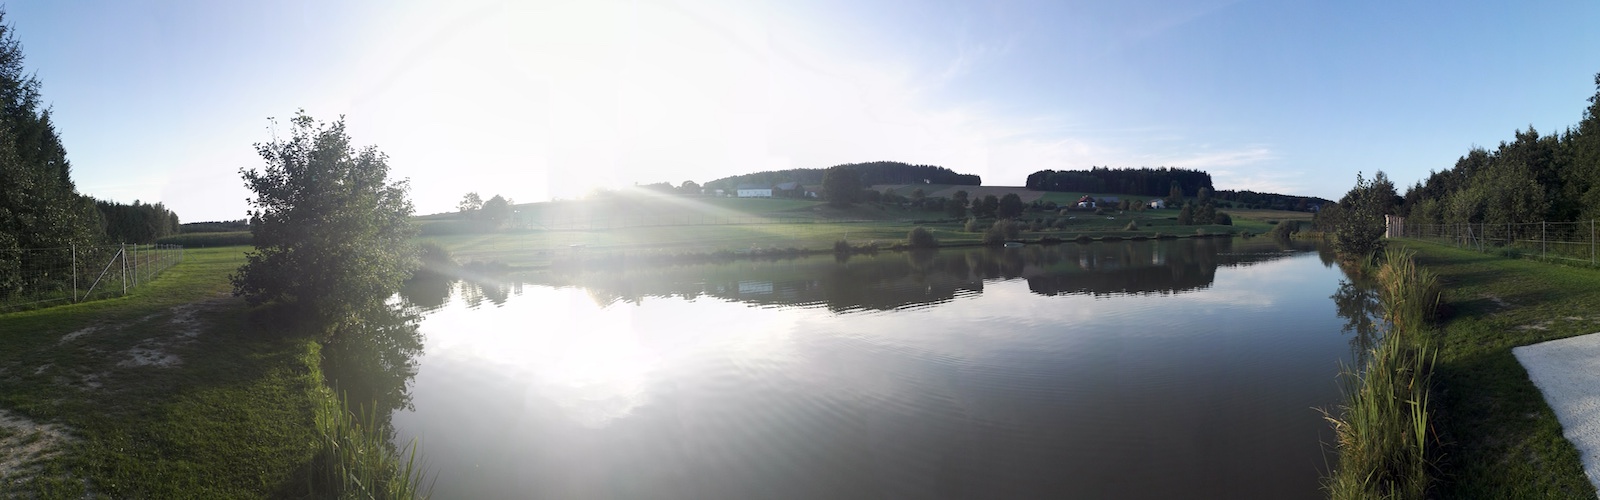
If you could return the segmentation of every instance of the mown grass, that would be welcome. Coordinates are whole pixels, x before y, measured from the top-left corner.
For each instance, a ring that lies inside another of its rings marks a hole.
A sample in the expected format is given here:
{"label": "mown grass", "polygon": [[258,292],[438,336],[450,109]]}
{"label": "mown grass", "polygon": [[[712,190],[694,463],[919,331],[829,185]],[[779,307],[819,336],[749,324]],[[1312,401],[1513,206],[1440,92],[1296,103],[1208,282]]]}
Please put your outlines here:
{"label": "mown grass", "polygon": [[1439,498],[1592,498],[1597,492],[1584,476],[1578,452],[1562,435],[1561,425],[1510,350],[1514,347],[1600,331],[1600,314],[1595,313],[1593,305],[1600,302],[1600,270],[1498,257],[1436,244],[1406,240],[1400,244],[1416,252],[1416,262],[1438,276],[1443,289],[1438,354],[1434,369],[1436,422],[1443,448],[1435,494]]}
{"label": "mown grass", "polygon": [[1324,484],[1333,499],[1425,499],[1434,480],[1437,438],[1433,434],[1434,407],[1431,403],[1431,374],[1437,351],[1435,333],[1431,326],[1440,293],[1437,279],[1432,273],[1417,267],[1410,252],[1391,248],[1373,274],[1381,292],[1386,330],[1382,343],[1371,350],[1359,372],[1346,372],[1344,381],[1345,403],[1336,414],[1325,415],[1337,434],[1338,463]]}
{"label": "mown grass", "polygon": [[[252,313],[241,300],[231,297],[227,276],[242,263],[243,247],[190,250],[184,262],[124,297],[0,315],[0,408],[34,422],[61,426],[69,437],[53,445],[57,453],[26,470],[0,478],[0,496],[148,498],[265,498],[310,496],[307,477],[318,446],[317,410],[327,404],[319,371],[318,347],[312,336],[287,331],[270,316]],[[172,366],[131,364],[140,353],[176,361]]]}

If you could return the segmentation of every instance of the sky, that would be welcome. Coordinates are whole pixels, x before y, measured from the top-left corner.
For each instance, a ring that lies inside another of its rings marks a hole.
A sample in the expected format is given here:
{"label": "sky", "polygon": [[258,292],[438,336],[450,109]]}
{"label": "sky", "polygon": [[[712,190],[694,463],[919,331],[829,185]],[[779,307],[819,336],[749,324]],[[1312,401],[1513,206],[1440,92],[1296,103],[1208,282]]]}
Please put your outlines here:
{"label": "sky", "polygon": [[1021,186],[1029,173],[1044,169],[1174,167],[1207,170],[1218,188],[1339,198],[1361,173],[1383,171],[1403,189],[1478,147],[1492,148],[1530,126],[1547,135],[1578,123],[1600,72],[1600,2],[1352,2],[1163,0],[1101,1],[605,1],[321,1],[241,2],[132,0],[10,3],[4,17],[37,77],[83,194],[123,202],[162,202],[186,221],[241,220],[249,209],[240,170],[264,166],[253,145],[270,141],[299,110],[324,122],[343,118],[354,143],[387,153],[391,178],[408,180],[418,214],[451,211],[468,191],[526,202],[579,197],[598,189],[658,182],[706,181],[754,171],[886,160],[939,166],[982,176],[985,185]]}

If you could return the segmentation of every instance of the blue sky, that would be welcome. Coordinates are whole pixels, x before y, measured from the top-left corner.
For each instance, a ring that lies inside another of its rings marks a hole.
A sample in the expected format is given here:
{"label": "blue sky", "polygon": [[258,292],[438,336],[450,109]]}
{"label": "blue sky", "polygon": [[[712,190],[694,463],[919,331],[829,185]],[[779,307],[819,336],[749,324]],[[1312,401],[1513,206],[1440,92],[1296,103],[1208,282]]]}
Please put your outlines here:
{"label": "blue sky", "polygon": [[1600,3],[1137,1],[1110,2],[740,1],[466,1],[452,2],[178,2],[32,2],[6,5],[7,16],[55,114],[81,193],[121,201],[163,201],[187,222],[243,218],[248,196],[237,170],[262,165],[251,144],[271,140],[268,117],[287,118],[302,108],[319,119],[345,118],[354,142],[387,152],[394,177],[409,178],[419,213],[447,211],[468,191],[529,201],[582,195],[597,187],[716,178],[759,170],[881,160],[934,164],[981,175],[987,185],[1020,185],[1028,173],[1042,169],[1176,166],[1210,171],[1219,189],[1248,189],[1337,198],[1352,185],[1357,172],[1385,171],[1402,187],[1448,167],[1473,145],[1493,147],[1521,127],[1554,134],[1579,121],[1600,69]]}

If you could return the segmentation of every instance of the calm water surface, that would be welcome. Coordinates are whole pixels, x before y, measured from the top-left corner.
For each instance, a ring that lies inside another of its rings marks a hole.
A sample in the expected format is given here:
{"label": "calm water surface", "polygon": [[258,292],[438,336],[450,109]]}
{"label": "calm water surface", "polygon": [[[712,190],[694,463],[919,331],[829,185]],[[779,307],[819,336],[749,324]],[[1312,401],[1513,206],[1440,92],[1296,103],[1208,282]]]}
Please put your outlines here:
{"label": "calm water surface", "polygon": [[425,283],[409,287],[405,299],[428,311],[419,323],[423,340],[408,391],[411,406],[392,415],[399,443],[417,437],[437,477],[437,498],[1319,498],[1318,480],[1332,436],[1317,410],[1340,402],[1336,374],[1363,340],[1339,313],[1342,274],[1309,246],[1289,247],[1259,238],[1158,241],[860,256],[843,261],[826,257],[561,273],[521,284]]}

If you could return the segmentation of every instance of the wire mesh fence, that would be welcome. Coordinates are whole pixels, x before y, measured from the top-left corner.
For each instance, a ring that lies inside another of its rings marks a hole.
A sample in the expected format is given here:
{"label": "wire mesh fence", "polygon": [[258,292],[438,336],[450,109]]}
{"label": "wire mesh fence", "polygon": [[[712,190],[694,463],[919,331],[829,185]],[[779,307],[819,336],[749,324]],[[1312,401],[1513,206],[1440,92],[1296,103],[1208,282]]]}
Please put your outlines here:
{"label": "wire mesh fence", "polygon": [[150,282],[160,273],[183,260],[183,247],[175,245],[75,245],[59,248],[0,250],[0,311],[28,309],[122,295],[137,287]]}
{"label": "wire mesh fence", "polygon": [[1552,259],[1587,262],[1593,264],[1597,262],[1597,234],[1596,221],[1592,221],[1478,224],[1405,224],[1403,235],[1407,237],[1444,242],[1460,247],[1471,248],[1481,251],[1497,251]]}

